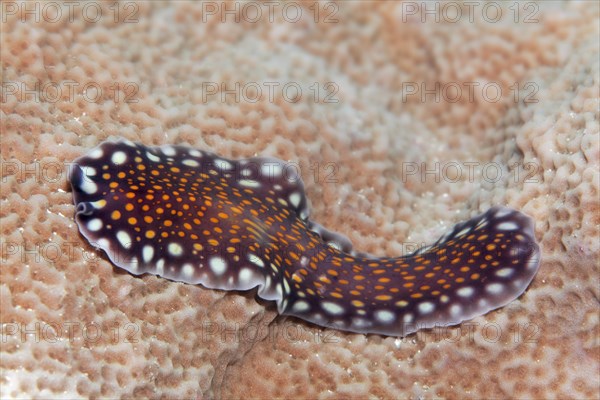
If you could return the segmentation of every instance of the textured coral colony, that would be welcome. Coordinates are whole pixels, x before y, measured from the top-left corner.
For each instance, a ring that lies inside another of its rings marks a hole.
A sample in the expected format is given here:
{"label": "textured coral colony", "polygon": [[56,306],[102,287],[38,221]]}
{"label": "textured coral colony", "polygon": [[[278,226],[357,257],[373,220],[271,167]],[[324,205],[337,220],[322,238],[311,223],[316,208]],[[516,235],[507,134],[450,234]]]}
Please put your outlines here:
{"label": "textured coral colony", "polygon": [[539,267],[539,249],[535,241],[532,220],[520,212],[503,207],[494,207],[483,214],[456,226],[434,244],[409,255],[396,258],[378,258],[353,252],[350,242],[344,237],[330,232],[310,221],[304,186],[297,172],[280,160],[265,158],[229,160],[211,153],[181,146],[148,147],[128,141],[104,142],[77,160],[70,177],[77,209],[76,220],[83,235],[94,245],[104,250],[116,265],[134,274],[152,273],[173,280],[227,290],[247,290],[257,287],[260,298],[276,301],[280,313],[299,317],[319,325],[357,332],[402,336],[421,328],[456,324],[502,306],[518,297],[528,286]]}
{"label": "textured coral colony", "polygon": [[0,1],[0,251],[0,399],[102,398],[169,399],[600,399],[600,303],[600,1],[456,1],[218,0],[192,1],[8,1]]}

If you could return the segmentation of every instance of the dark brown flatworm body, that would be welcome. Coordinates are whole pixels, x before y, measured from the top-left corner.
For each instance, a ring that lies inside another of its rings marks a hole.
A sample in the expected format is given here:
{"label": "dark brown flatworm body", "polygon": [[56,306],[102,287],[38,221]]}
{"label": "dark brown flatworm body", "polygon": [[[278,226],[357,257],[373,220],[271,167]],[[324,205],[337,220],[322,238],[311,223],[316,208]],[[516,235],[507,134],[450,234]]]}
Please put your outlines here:
{"label": "dark brown flatworm body", "polygon": [[152,273],[172,280],[227,290],[247,290],[258,287],[258,296],[275,301],[281,314],[293,315],[316,324],[354,332],[402,336],[420,329],[457,324],[505,305],[522,294],[536,274],[539,264],[539,248],[534,238],[533,221],[522,213],[505,207],[493,207],[483,214],[457,225],[434,244],[410,255],[394,258],[377,258],[354,252],[348,240],[310,221],[307,201],[298,169],[280,160],[268,158],[230,160],[211,153],[183,146],[150,147],[128,141],[103,143],[75,161],[69,177],[73,189],[78,227],[91,244],[104,250],[115,265],[134,274]]}

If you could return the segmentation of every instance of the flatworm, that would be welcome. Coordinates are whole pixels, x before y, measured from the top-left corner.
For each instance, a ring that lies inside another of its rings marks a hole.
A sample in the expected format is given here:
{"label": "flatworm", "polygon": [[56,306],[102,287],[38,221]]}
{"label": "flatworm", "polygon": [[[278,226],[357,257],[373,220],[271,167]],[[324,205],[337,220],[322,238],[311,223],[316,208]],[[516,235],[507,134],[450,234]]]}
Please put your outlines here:
{"label": "flatworm", "polygon": [[457,324],[505,305],[522,294],[536,274],[539,264],[539,248],[535,241],[533,220],[521,213],[505,207],[493,207],[483,214],[457,225],[434,244],[410,255],[393,258],[378,258],[354,252],[349,240],[310,221],[307,200],[298,170],[283,161],[270,158],[227,159],[208,152],[182,146],[151,147],[123,140],[103,143],[75,161],[69,175],[76,206],[76,220],[82,234],[91,244],[104,250],[115,265],[134,274],[152,273],[173,280],[223,290],[247,290],[257,287],[260,298],[277,302],[279,314],[292,315],[319,325],[355,332],[403,336],[419,329]]}

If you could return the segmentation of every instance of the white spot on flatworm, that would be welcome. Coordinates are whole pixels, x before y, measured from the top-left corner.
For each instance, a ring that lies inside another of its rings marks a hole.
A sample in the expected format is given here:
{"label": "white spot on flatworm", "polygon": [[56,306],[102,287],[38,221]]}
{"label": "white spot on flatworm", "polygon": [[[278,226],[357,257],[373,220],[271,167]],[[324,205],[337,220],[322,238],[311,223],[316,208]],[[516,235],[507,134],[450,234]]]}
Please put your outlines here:
{"label": "white spot on flatworm", "polygon": [[259,257],[254,254],[249,254],[248,257],[249,261],[259,267],[264,268],[265,266],[263,262]]}
{"label": "white spot on flatworm", "polygon": [[239,282],[244,285],[245,285],[249,284],[253,275],[253,273],[251,269],[247,268],[244,268],[240,270],[239,275]]}
{"label": "white spot on flatworm", "polygon": [[132,244],[130,235],[126,232],[122,230],[119,230],[116,235],[117,239],[122,246],[126,249],[130,248]]}
{"label": "white spot on flatworm", "polygon": [[283,170],[280,164],[275,162],[268,162],[265,164],[261,165],[261,176],[269,178],[277,178],[281,176],[283,172]]}
{"label": "white spot on flatworm", "polygon": [[97,209],[101,209],[106,205],[106,201],[103,199],[93,202],[90,203],[93,207]]}
{"label": "white spot on flatworm", "polygon": [[215,256],[210,259],[210,260],[209,264],[212,271],[217,275],[221,275],[226,271],[227,267],[227,265],[224,259],[220,257],[216,256]]}
{"label": "white spot on flatworm", "polygon": [[327,301],[322,303],[322,308],[327,312],[330,314],[335,315],[339,315],[343,313],[344,311],[343,307],[337,304],[331,302],[327,302]]}
{"label": "white spot on flatworm", "polygon": [[248,177],[252,175],[253,170],[249,168],[244,168],[243,170],[242,168],[241,175],[244,177]]}
{"label": "white spot on flatworm", "polygon": [[111,156],[111,160],[114,164],[119,165],[124,163],[127,159],[127,157],[125,153],[121,151],[117,151]]}
{"label": "white spot on flatworm", "polygon": [[469,297],[474,293],[474,289],[471,287],[464,287],[457,290],[457,294],[462,297]]}
{"label": "white spot on flatworm", "polygon": [[261,186],[260,182],[252,180],[246,179],[242,179],[238,181],[240,185],[248,187],[257,188]]}
{"label": "white spot on flatworm", "polygon": [[375,313],[375,317],[380,321],[386,323],[387,323],[391,322],[395,320],[395,315],[393,312],[386,310],[380,310]]}
{"label": "white spot on flatworm", "polygon": [[435,309],[435,305],[431,302],[422,302],[424,303],[420,303],[418,307],[420,312],[424,314],[426,314],[430,313]]}
{"label": "white spot on flatworm", "polygon": [[292,205],[296,208],[300,205],[301,199],[301,195],[297,192],[291,193],[289,198]]}
{"label": "white spot on flatworm", "polygon": [[171,255],[176,256],[180,256],[183,252],[183,248],[177,243],[173,242],[168,244],[168,251]]}
{"label": "white spot on flatworm", "polygon": [[284,293],[290,293],[291,290],[288,282],[285,278],[283,280],[282,278],[284,290]]}
{"label": "white spot on flatworm", "polygon": [[97,192],[98,188],[96,184],[88,178],[83,178],[82,182],[80,186],[81,190],[86,193],[89,194],[94,194]]}
{"label": "white spot on flatworm", "polygon": [[145,245],[143,248],[142,253],[142,257],[144,261],[144,262],[149,263],[152,259],[154,254],[154,250],[153,246],[149,245]]}
{"label": "white spot on flatworm", "polygon": [[101,229],[103,225],[102,220],[98,218],[97,218],[90,220],[87,224],[87,228],[91,231],[95,232]]}
{"label": "white spot on flatworm", "polygon": [[163,275],[164,273],[164,268],[165,260],[161,258],[161,259],[158,260],[156,264],[156,271],[159,275]]}
{"label": "white spot on flatworm", "polygon": [[493,283],[486,286],[486,291],[492,294],[497,294],[501,293],[503,289],[503,285],[502,285],[499,283]]}
{"label": "white spot on flatworm", "polygon": [[[353,318],[352,321],[352,325],[359,328],[364,328],[369,326],[369,322],[363,318]],[[343,322],[342,320],[342,324],[343,326]]]}
{"label": "white spot on flatworm", "polygon": [[501,208],[503,209],[499,209],[495,214],[495,217],[498,218],[502,218],[508,215],[513,211],[507,208]]}
{"label": "white spot on flatworm", "polygon": [[96,148],[89,152],[88,156],[91,158],[97,159],[102,157],[104,155],[104,151],[102,149],[98,148]]}
{"label": "white spot on flatworm", "polygon": [[190,264],[184,264],[182,268],[182,274],[186,279],[190,279],[193,277],[194,273],[194,267]]}
{"label": "white spot on flatworm", "polygon": [[510,268],[504,268],[497,270],[495,274],[500,277],[508,277],[513,274],[514,270]]}
{"label": "white spot on flatworm", "polygon": [[233,166],[229,161],[222,159],[215,159],[214,163],[217,168],[223,170],[230,170],[234,167]]}
{"label": "white spot on flatworm", "polygon": [[309,309],[309,304],[305,301],[298,301],[293,305],[292,310],[296,312],[301,312],[305,311]]}
{"label": "white spot on flatworm", "polygon": [[82,167],[85,176],[94,176],[97,174],[97,170],[95,168],[91,167]]}
{"label": "white spot on flatworm", "polygon": [[470,232],[471,228],[470,226],[469,226],[465,228],[460,231],[456,236],[456,237],[460,237],[464,235],[469,232]]}
{"label": "white spot on flatworm", "polygon": [[455,304],[450,307],[450,312],[451,316],[456,317],[459,315],[462,310],[461,306],[457,304]]}
{"label": "white spot on flatworm", "polygon": [[162,146],[161,149],[163,153],[164,154],[168,156],[174,156],[176,153],[176,151],[174,147],[170,146]]}
{"label": "white spot on flatworm", "polygon": [[328,245],[333,248],[339,251],[340,249],[341,251],[341,246],[338,242],[332,241],[328,242],[327,241],[327,246]]}
{"label": "white spot on flatworm", "polygon": [[194,167],[198,167],[200,165],[197,161],[190,159],[184,159],[181,163],[187,166]]}
{"label": "white spot on flatworm", "polygon": [[496,226],[498,230],[505,230],[503,231],[512,230],[516,230],[518,229],[518,225],[515,223],[511,221],[507,221],[501,223]]}
{"label": "white spot on flatworm", "polygon": [[161,159],[157,156],[148,151],[146,154],[147,158],[154,162],[159,162],[160,160]]}

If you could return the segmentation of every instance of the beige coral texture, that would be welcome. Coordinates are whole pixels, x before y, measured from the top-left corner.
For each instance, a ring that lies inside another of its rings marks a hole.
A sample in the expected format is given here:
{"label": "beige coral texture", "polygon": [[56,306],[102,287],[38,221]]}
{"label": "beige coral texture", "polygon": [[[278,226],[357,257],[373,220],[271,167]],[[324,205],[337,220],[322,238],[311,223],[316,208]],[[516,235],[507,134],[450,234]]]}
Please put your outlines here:
{"label": "beige coral texture", "polygon": [[[423,2],[341,2],[278,3],[106,2],[64,6],[60,15],[44,3],[2,3],[1,204],[2,266],[0,272],[1,351],[0,398],[257,398],[384,399],[599,398],[600,345],[599,340],[599,2],[504,2],[496,19],[497,3],[428,2],[433,15],[420,10]],[[536,221],[535,233],[542,249],[541,267],[528,290],[510,305],[449,329],[425,330],[402,338],[346,333],[277,315],[274,304],[256,299],[255,293],[215,291],[149,276],[136,277],[116,268],[78,233],[67,175],[68,163],[102,141],[118,136],[150,145],[185,144],[233,158],[264,155],[300,163],[314,220],[349,237],[357,250],[388,256],[403,254],[407,243],[431,243],[453,225],[499,203],[523,211]],[[214,93],[212,85],[223,83],[229,92]]]}

